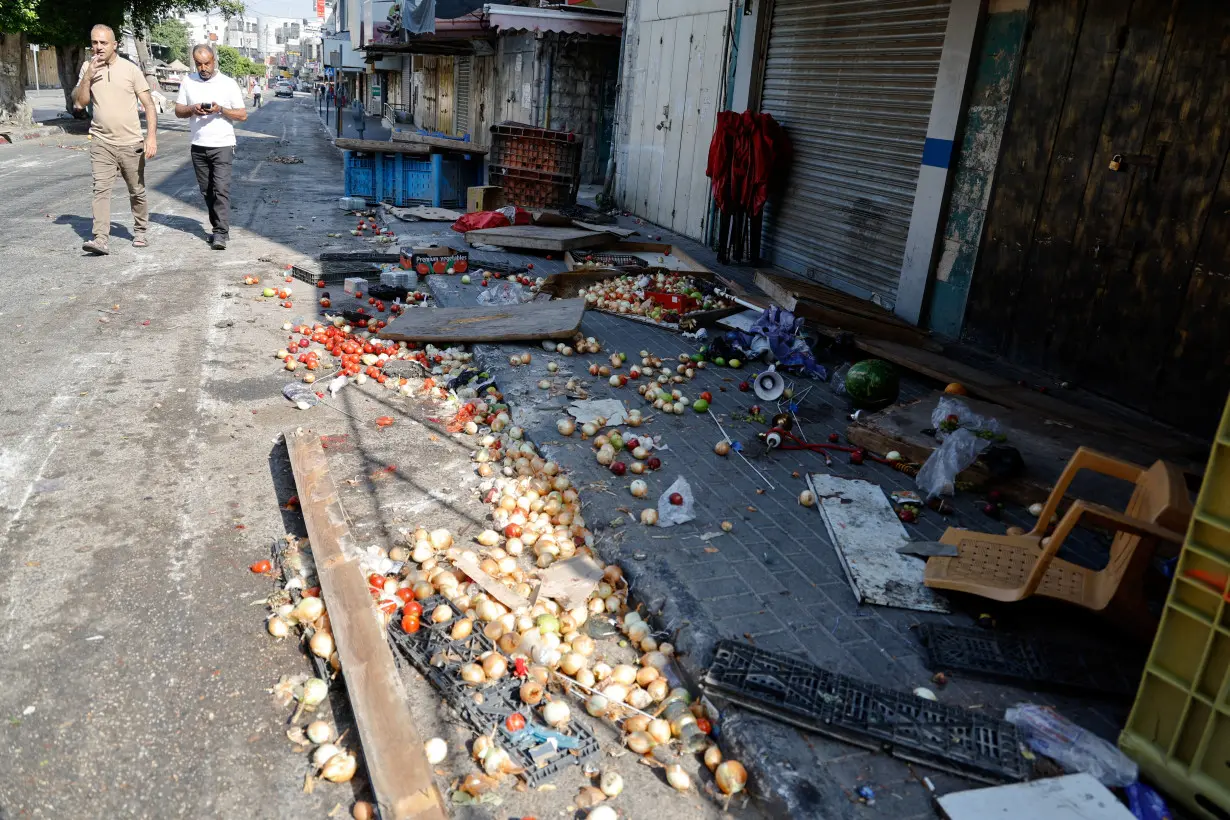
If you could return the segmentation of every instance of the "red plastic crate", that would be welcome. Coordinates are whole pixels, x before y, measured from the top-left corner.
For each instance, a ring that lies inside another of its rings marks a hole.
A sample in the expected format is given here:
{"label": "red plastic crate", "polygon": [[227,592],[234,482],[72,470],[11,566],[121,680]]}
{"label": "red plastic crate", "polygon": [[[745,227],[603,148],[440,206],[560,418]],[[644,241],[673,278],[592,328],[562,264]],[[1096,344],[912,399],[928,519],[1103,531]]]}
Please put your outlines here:
{"label": "red plastic crate", "polygon": [[682,315],[696,310],[700,303],[695,298],[680,294],[657,292],[647,292],[646,296],[657,304],[668,310],[676,311]]}

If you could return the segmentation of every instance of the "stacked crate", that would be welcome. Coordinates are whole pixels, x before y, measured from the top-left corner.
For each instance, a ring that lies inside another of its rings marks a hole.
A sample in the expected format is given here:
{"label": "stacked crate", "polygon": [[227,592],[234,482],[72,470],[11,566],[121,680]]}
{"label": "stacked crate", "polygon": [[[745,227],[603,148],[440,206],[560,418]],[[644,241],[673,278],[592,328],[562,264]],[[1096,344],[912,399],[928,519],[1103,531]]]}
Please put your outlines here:
{"label": "stacked crate", "polygon": [[527,208],[560,208],[574,204],[579,189],[583,141],[571,133],[544,129],[512,123],[503,123],[491,127],[492,136],[488,170],[490,184],[502,186],[505,202]]}

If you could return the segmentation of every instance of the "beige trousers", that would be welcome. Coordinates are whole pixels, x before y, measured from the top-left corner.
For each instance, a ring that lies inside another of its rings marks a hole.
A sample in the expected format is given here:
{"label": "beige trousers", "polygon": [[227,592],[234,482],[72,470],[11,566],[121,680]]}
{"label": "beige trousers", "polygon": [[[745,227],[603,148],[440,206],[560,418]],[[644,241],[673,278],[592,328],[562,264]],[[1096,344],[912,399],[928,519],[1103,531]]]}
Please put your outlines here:
{"label": "beige trousers", "polygon": [[110,233],[110,209],[111,191],[117,175],[122,177],[128,188],[131,208],[134,219],[134,234],[143,235],[148,229],[149,217],[144,178],[145,165],[144,146],[140,143],[128,146],[113,145],[94,138],[90,151],[93,182],[93,236],[107,237]]}

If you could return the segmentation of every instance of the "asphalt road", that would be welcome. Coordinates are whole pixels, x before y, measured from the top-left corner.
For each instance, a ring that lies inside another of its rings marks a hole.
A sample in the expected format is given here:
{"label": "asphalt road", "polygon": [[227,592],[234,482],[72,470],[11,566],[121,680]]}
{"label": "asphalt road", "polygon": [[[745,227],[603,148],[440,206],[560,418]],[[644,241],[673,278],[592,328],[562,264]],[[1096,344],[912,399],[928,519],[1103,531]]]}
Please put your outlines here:
{"label": "asphalt road", "polygon": [[[203,204],[189,163],[186,123],[171,120],[160,133],[160,151],[147,173],[153,224],[149,249],[129,245],[131,218],[121,182],[113,201],[112,256],[87,258],[79,249],[90,230],[91,183],[84,137],[0,148],[0,247],[5,287],[0,316],[9,338],[0,411],[0,749],[0,817],[318,817],[351,802],[350,788],[336,786],[303,794],[304,758],[289,751],[280,711],[266,691],[282,674],[308,671],[297,648],[261,639],[261,600],[273,586],[245,569],[286,531],[277,497],[287,478],[275,435],[298,420],[279,392],[284,381],[264,356],[280,337],[276,320],[298,312],[255,301],[235,284],[250,271],[281,281],[281,265],[322,251],[327,233],[351,222],[334,204],[341,187],[340,161],[307,98],[270,101],[241,127],[235,176],[232,244],[224,253],[206,248]],[[271,163],[275,155],[297,155],[303,164]]]}

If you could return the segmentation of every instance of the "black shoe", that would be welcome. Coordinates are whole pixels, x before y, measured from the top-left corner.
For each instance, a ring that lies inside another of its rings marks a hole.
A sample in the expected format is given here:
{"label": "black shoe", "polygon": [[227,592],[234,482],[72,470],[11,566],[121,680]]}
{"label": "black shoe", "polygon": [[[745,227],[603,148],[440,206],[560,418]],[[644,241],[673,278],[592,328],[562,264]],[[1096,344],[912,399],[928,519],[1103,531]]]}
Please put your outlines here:
{"label": "black shoe", "polygon": [[210,244],[212,249],[217,250],[225,250],[227,247],[227,236],[220,234],[214,234],[211,238]]}

